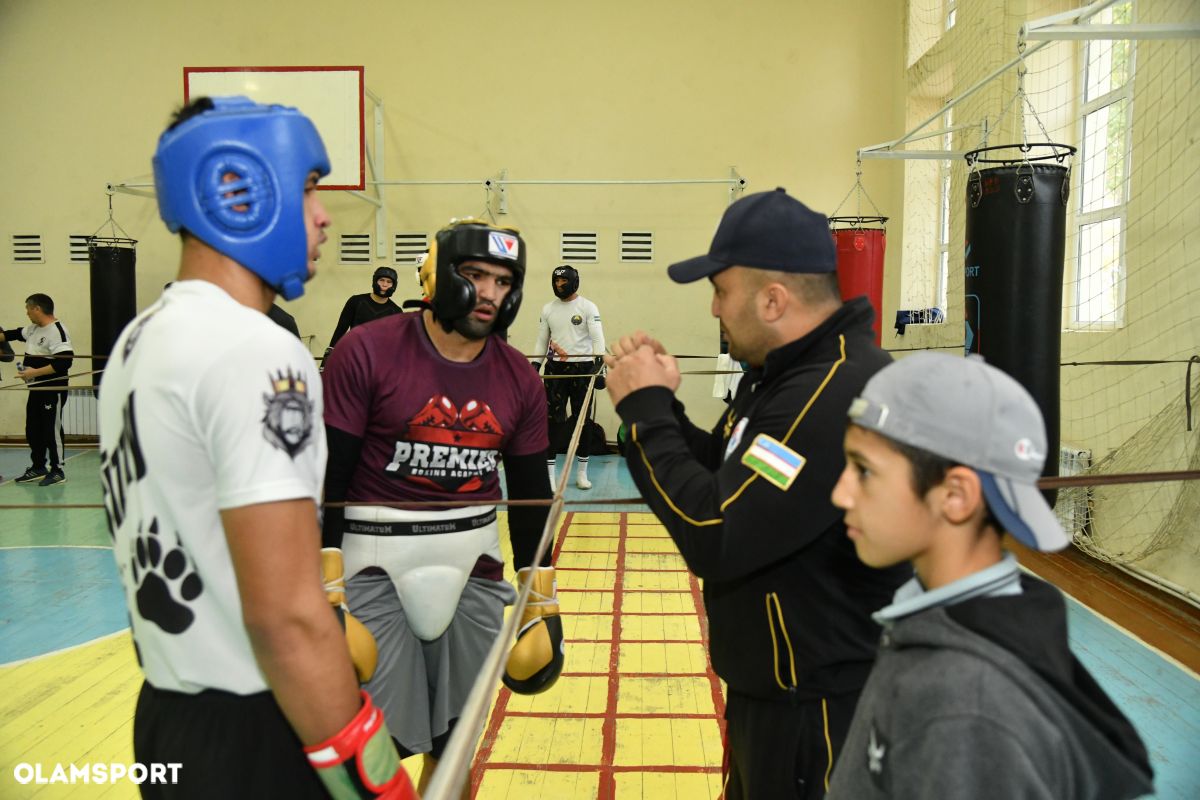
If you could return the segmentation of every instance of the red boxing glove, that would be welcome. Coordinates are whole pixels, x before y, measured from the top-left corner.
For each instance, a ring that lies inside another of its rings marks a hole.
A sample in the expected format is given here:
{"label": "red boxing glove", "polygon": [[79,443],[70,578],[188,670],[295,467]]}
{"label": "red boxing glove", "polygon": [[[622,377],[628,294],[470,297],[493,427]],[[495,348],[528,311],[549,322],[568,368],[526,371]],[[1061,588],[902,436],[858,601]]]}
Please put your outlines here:
{"label": "red boxing glove", "polygon": [[369,695],[362,690],[362,706],[359,711],[342,730],[322,743],[304,748],[309,761],[334,800],[361,800],[365,798],[382,798],[386,800],[419,800],[384,723],[383,714],[373,703]]}

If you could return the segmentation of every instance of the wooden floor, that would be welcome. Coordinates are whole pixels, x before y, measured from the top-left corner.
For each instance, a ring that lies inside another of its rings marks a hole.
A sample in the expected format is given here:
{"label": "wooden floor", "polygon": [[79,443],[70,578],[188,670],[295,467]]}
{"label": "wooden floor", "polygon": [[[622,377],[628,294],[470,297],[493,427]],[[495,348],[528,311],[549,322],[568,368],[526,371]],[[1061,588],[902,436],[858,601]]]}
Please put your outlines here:
{"label": "wooden floor", "polygon": [[[720,792],[722,690],[708,660],[699,586],[652,515],[625,505],[576,506],[561,522],[555,545],[567,643],[567,670],[555,689],[530,699],[499,690],[470,774],[475,796],[486,800],[716,798]],[[56,764],[130,763],[133,700],[140,682],[102,512],[51,505],[95,503],[100,497],[93,451],[69,460],[67,484],[46,489],[0,483],[0,505],[32,503],[32,509],[0,509],[0,784],[0,798],[136,798],[134,785],[20,785],[13,778],[16,764],[40,764],[48,776]],[[1019,551],[1022,562],[1086,603],[1069,602],[1071,647],[1130,718],[1146,740],[1157,775],[1157,798],[1196,800],[1200,792],[1200,681],[1192,670],[1198,641],[1195,615],[1154,598],[1153,592],[1106,568],[1093,573],[1086,556],[1045,557]],[[598,501],[636,495],[620,460],[592,458],[592,492],[569,489],[568,498]],[[11,476],[14,471],[0,450],[0,472]]]}
{"label": "wooden floor", "polygon": [[501,689],[477,755],[472,781],[479,797],[560,798],[564,797],[627,798],[677,797],[714,798],[720,794],[723,693],[707,659],[699,583],[688,571],[662,526],[649,513],[579,512],[566,515],[558,544],[556,561],[560,601],[566,624],[567,669],[552,692],[525,698]]}
{"label": "wooden floor", "polygon": [[1115,566],[1099,561],[1074,548],[1070,548],[1060,553],[1043,553],[1031,550],[1010,539],[1009,544],[1022,565],[1153,647],[1173,658],[1194,672],[1200,672],[1200,609],[1136,578]]}

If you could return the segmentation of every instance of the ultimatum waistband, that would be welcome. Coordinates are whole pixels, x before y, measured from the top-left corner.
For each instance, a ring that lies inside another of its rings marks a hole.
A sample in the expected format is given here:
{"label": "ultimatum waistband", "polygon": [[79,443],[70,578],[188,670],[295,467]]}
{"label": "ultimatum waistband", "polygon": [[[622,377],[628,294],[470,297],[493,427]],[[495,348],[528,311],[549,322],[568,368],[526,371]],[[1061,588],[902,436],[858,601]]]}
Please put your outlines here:
{"label": "ultimatum waistband", "polygon": [[372,522],[349,519],[345,520],[345,532],[349,533],[382,536],[405,536],[455,533],[479,529],[497,520],[497,510],[493,507],[490,511],[478,516],[444,520],[435,519],[406,522]]}

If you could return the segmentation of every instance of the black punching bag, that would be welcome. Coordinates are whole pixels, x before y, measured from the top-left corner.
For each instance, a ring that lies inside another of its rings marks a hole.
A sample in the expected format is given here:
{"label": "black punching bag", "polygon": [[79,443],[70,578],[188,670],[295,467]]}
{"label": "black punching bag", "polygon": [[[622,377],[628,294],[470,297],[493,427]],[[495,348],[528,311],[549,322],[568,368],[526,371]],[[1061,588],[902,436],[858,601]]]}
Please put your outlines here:
{"label": "black punching bag", "polygon": [[[1066,211],[1069,194],[1070,169],[1061,162],[1075,150],[1058,144],[1053,155],[1038,159],[1027,158],[1028,147],[1014,160],[978,158],[983,149],[966,154],[971,170],[967,182],[965,280],[966,338],[968,351],[979,354],[1022,384],[1035,399],[1045,420],[1048,448],[1043,476],[1058,475],[1060,432],[1060,350]],[[1003,164],[992,168],[975,170],[976,162]],[[1046,491],[1047,500],[1053,506],[1057,492]],[[989,148],[985,150],[1018,149],[1016,145]]]}
{"label": "black punching bag", "polygon": [[[89,241],[89,256],[90,272],[92,353],[94,357],[92,370],[104,370],[113,345],[123,329],[136,315],[136,285],[135,281],[136,241],[130,239],[96,238]],[[92,376],[93,386],[98,388],[102,375],[97,373]]]}

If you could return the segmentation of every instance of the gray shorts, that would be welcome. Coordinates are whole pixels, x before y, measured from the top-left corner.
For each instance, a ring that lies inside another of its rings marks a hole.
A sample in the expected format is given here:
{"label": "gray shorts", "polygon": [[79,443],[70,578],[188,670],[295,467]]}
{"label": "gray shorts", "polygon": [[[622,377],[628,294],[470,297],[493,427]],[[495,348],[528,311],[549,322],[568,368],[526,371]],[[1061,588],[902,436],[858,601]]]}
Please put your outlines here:
{"label": "gray shorts", "polygon": [[440,737],[439,752],[452,722],[458,718],[487,655],[502,626],[504,607],[516,601],[516,591],[508,582],[471,577],[460,598],[455,616],[446,632],[434,641],[420,641],[408,626],[404,610],[390,578],[386,574],[371,572],[356,575],[347,580],[347,601],[350,612],[366,626],[377,642],[379,657],[374,675],[364,687],[383,711],[390,734],[412,753],[432,753],[436,737]]}

